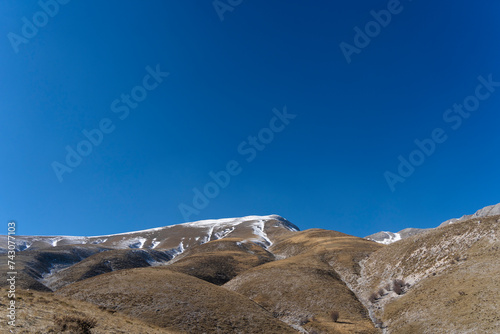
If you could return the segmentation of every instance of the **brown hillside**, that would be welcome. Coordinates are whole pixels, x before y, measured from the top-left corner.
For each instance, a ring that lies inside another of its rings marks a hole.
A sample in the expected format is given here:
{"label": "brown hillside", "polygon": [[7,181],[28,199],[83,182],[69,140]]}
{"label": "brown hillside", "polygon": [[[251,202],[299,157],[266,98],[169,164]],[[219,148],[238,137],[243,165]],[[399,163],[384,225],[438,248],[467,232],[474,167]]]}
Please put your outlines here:
{"label": "brown hillside", "polygon": [[95,254],[85,259],[42,280],[44,284],[53,290],[56,290],[66,285],[88,278],[113,271],[127,269],[151,266],[151,263],[160,262],[166,262],[171,259],[171,256],[159,251],[147,249],[129,249],[125,250],[111,250]]}
{"label": "brown hillside", "polygon": [[70,296],[82,300],[88,301],[110,310],[114,310],[162,327],[174,328],[178,330],[193,333],[295,333],[296,331],[275,318],[269,313],[245,297],[194,277],[159,267],[123,270],[101,275],[69,285],[57,291],[56,294]]}
{"label": "brown hillside", "polygon": [[225,238],[194,247],[187,250],[181,255],[172,261],[176,261],[168,266],[169,269],[187,274],[204,280],[214,284],[221,285],[227,282],[239,274],[251,268],[274,260],[274,256],[269,252],[252,242],[246,242],[240,239],[232,238]]}
{"label": "brown hillside", "polygon": [[[19,288],[30,289],[41,291],[51,291],[51,289],[42,283],[43,277],[55,268],[61,268],[68,267],[92,255],[107,249],[93,245],[76,246],[58,246],[50,249],[38,250],[35,249],[18,252],[15,257],[16,269],[18,276],[17,284]],[[9,271],[7,267],[7,253],[0,255],[0,269],[2,273],[0,283],[1,288],[7,286],[7,282],[4,278],[7,271]]]}
{"label": "brown hillside", "polygon": [[[306,330],[311,331],[315,330],[322,333],[378,333],[368,316],[368,312],[346,285],[337,271],[353,272],[358,270],[357,262],[381,246],[363,239],[332,231],[314,229],[301,232],[297,232],[292,236],[281,238],[270,250],[284,259],[258,266],[243,273],[224,285],[228,289],[243,294],[260,305],[280,319],[294,326],[301,326]],[[339,323],[334,323],[330,318],[330,313],[337,310],[340,314]]]}
{"label": "brown hillside", "polygon": [[[500,328],[500,230],[500,216],[477,218],[440,227],[392,244],[372,254],[363,265],[362,276],[355,288],[362,300],[372,309],[375,316],[383,321],[388,333],[497,333],[496,329]],[[390,283],[394,279],[403,279],[408,285],[400,296],[393,291],[385,291],[382,297],[372,303],[367,300],[369,295]]]}
{"label": "brown hillside", "polygon": [[277,242],[270,250],[278,258],[287,258],[296,255],[302,255],[313,256],[326,263],[338,273],[342,279],[349,287],[357,282],[361,272],[360,262],[378,250],[385,247],[384,245],[339,232],[319,229],[310,229],[302,232],[297,232],[293,235],[284,237]]}
{"label": "brown hillside", "polygon": [[[61,296],[56,296],[52,293],[25,290],[17,289],[16,294],[17,318],[15,329],[8,325],[4,318],[0,323],[0,333],[10,333],[10,330],[18,334],[44,334],[48,333],[59,334],[72,334],[79,333],[70,327],[75,325],[74,320],[84,320],[95,319],[96,323],[94,328],[90,329],[93,334],[180,334],[181,332],[148,324],[136,319],[127,317],[119,313],[111,311],[107,311],[93,304]],[[5,297],[0,302],[2,309],[7,307]],[[0,289],[0,293],[4,296],[8,294],[6,289]],[[71,328],[67,330],[62,330],[64,324]]]}

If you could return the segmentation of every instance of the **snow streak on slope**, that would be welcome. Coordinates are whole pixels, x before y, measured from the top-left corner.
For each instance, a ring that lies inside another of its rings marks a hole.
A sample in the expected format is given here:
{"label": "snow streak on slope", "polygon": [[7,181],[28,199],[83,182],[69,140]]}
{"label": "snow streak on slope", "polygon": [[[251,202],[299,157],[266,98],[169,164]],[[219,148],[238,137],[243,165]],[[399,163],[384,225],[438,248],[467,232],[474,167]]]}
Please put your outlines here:
{"label": "snow streak on slope", "polygon": [[267,249],[268,246],[269,247],[273,244],[269,238],[268,237],[264,229],[264,221],[262,220],[261,219],[258,223],[253,225],[252,228],[255,235],[261,237],[264,241]]}
{"label": "snow streak on slope", "polygon": [[156,241],[156,237],[155,239],[154,237],[151,243],[151,249],[153,249],[157,247],[160,243],[159,241]]}
{"label": "snow streak on slope", "polygon": [[[212,219],[192,222],[131,232],[107,235],[88,237],[58,236],[18,236],[18,251],[30,248],[38,250],[62,246],[79,244],[84,245],[98,244],[103,247],[108,247],[112,249],[122,249],[133,248],[142,249],[146,248],[171,249],[181,253],[187,248],[211,241],[228,237],[235,237],[259,243],[268,248],[272,243],[272,238],[267,234],[271,231],[293,231],[298,231],[297,227],[278,215],[271,215],[267,216],[250,216],[238,218]],[[0,252],[4,250],[0,246]]]}

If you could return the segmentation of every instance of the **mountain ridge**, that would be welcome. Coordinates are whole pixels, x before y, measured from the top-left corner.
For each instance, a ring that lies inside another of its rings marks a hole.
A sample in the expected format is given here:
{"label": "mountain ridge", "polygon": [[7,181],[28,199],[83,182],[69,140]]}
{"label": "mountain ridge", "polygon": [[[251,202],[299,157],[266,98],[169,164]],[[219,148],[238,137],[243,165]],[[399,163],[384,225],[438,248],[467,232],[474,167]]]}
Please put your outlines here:
{"label": "mountain ridge", "polygon": [[[398,232],[382,231],[364,237],[365,239],[373,241],[384,244],[390,244],[397,241],[402,240],[417,234],[423,233],[430,230],[435,229],[433,228],[411,228],[406,228]],[[500,215],[500,203],[496,204],[490,205],[478,210],[473,214],[468,215],[464,215],[460,218],[455,218],[449,219],[443,222],[434,228],[439,228],[451,224],[458,223],[474,218],[487,217],[491,216]]]}
{"label": "mountain ridge", "polygon": [[[165,330],[194,333],[336,333],[383,334],[416,333],[494,333],[500,326],[500,319],[497,301],[500,297],[500,217],[493,206],[478,210],[476,215],[468,215],[460,221],[421,232],[408,228],[391,237],[397,241],[384,244],[338,232],[314,228],[303,231],[280,216],[253,216],[204,221],[115,235],[99,243],[67,244],[75,239],[25,240],[31,246],[16,254],[17,288],[27,303],[32,290],[39,290],[52,300],[63,297],[66,303],[57,307],[58,313],[70,314],[77,318],[83,314],[71,306],[81,302],[94,304],[101,323],[95,333],[108,333],[111,319],[102,316],[102,312],[129,317],[138,329],[139,322]],[[28,319],[41,333],[59,316],[33,304],[37,316]],[[6,280],[0,280],[1,289],[7,289]],[[5,260],[1,262],[2,271],[6,273]],[[139,237],[147,240],[135,245]],[[154,249],[147,246],[159,241]],[[129,333],[144,333],[137,329]],[[35,300],[43,303],[44,297]]]}
{"label": "mountain ridge", "polygon": [[[87,237],[73,236],[16,236],[17,253],[16,260],[19,277],[20,287],[45,291],[51,291],[83,279],[118,270],[151,266],[165,265],[189,249],[217,240],[228,238],[236,238],[241,242],[247,242],[257,244],[265,250],[272,245],[279,236],[297,231],[298,227],[279,215],[267,215],[205,220],[117,234]],[[7,252],[6,236],[0,236],[0,249],[5,256]],[[4,281],[0,285],[5,285]]]}
{"label": "mountain ridge", "polygon": [[[273,235],[272,226],[264,226],[274,224],[274,228],[280,226],[291,231],[299,231],[298,227],[279,215],[274,214],[265,216],[249,216],[234,218],[211,219],[164,226],[142,230],[105,235],[93,236],[67,236],[63,235],[51,236],[16,236],[16,251],[23,251],[30,248],[41,249],[65,245],[79,245],[91,244],[120,249],[133,248],[143,249],[148,248],[152,249],[159,248],[177,248],[181,250],[191,246],[226,237],[229,234],[252,238],[269,246],[272,241],[264,230],[268,228]],[[2,235],[0,239],[0,245],[5,245],[5,247],[0,246],[0,252],[6,253],[6,236]],[[244,231],[234,231],[237,226]],[[190,234],[195,234],[190,240]]]}

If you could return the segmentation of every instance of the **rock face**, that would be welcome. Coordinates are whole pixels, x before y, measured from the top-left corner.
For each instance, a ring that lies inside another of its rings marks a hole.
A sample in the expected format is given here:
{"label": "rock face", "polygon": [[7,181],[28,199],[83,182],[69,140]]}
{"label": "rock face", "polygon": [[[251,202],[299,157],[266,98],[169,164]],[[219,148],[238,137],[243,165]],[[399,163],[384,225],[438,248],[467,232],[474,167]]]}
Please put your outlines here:
{"label": "rock face", "polygon": [[[397,241],[402,240],[407,238],[427,231],[432,229],[407,228],[395,233],[386,231],[379,232],[365,237],[365,239],[375,241],[379,243],[386,244],[390,244]],[[471,215],[465,215],[460,218],[454,218],[447,220],[439,225],[438,227],[442,227],[451,224],[468,220],[472,218],[487,217],[491,216],[500,215],[500,202],[499,204],[488,206],[479,210],[475,213]]]}

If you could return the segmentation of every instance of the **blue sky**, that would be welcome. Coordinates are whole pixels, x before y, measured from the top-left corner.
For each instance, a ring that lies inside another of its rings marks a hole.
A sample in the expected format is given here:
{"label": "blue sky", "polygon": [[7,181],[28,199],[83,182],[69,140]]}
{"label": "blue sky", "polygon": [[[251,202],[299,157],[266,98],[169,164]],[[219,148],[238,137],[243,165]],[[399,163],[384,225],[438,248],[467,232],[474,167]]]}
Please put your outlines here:
{"label": "blue sky", "polygon": [[[217,11],[211,1],[62,1],[42,0],[43,6],[36,1],[1,1],[0,79],[0,215],[4,221],[17,220],[19,234],[56,235],[96,235],[124,232],[204,219],[254,215],[280,214],[303,229],[318,227],[363,236],[382,230],[396,231],[406,227],[432,227],[447,219],[499,202],[500,141],[498,130],[500,115],[500,53],[500,3],[491,0],[474,3],[467,1],[404,1],[311,2],[219,1]],[[398,175],[399,155],[408,162],[418,140],[429,143],[430,137],[435,145],[430,154],[413,153],[414,170],[390,184],[386,181],[386,171]],[[82,160],[73,169],[66,163],[67,145],[73,150],[87,137],[81,132],[100,128],[101,122],[109,133],[95,134],[93,143],[81,143]],[[237,164],[236,172],[215,189],[210,173],[226,170],[229,162]],[[358,36],[357,52],[345,57],[340,46],[342,42],[356,48],[356,26],[365,34],[368,23],[369,45]],[[193,205],[194,188],[213,196]],[[466,101],[472,111],[452,112],[447,110]],[[435,143],[432,132],[441,129],[446,141]],[[284,121],[276,117],[285,109],[291,117]],[[373,10],[385,26],[374,22]],[[34,19],[40,26],[30,31]],[[254,147],[249,136],[257,138]]]}

